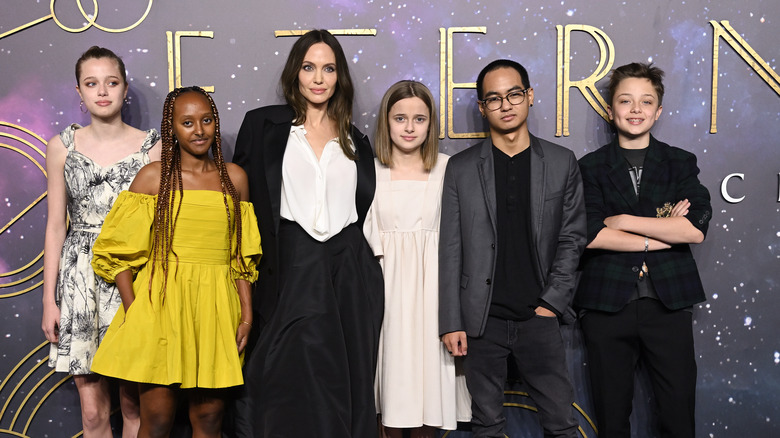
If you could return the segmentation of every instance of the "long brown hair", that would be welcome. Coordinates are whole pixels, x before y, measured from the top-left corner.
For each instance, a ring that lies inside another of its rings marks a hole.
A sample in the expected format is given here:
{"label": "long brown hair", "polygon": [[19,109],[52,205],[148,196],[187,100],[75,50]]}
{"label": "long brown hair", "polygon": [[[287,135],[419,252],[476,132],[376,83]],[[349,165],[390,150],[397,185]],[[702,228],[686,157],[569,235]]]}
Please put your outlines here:
{"label": "long brown hair", "polygon": [[[154,232],[151,252],[153,259],[151,277],[153,278],[158,261],[164,277],[162,296],[164,302],[169,268],[169,254],[173,254],[178,266],[178,257],[172,247],[176,223],[184,196],[182,180],[181,153],[178,141],[173,132],[174,103],[177,97],[187,92],[195,92],[205,96],[211,107],[215,123],[215,138],[210,148],[219,174],[222,194],[227,216],[228,232],[228,254],[232,254],[232,236],[236,235],[236,258],[243,272],[247,270],[241,253],[242,227],[240,209],[240,197],[228,174],[222,152],[219,117],[217,109],[210,95],[198,86],[176,88],[167,95],[164,105],[161,126],[162,144],[160,182],[154,220]],[[232,200],[233,212],[232,216],[228,200],[228,193]],[[178,189],[178,203],[174,204],[175,194]]]}
{"label": "long brown hair", "polygon": [[338,137],[343,153],[352,160],[356,159],[356,153],[352,149],[349,137],[351,129],[354,90],[347,61],[338,40],[326,30],[319,29],[309,31],[300,37],[294,44],[289,54],[281,76],[282,91],[287,102],[293,109],[295,113],[293,124],[300,125],[306,122],[307,99],[300,93],[298,76],[306,54],[311,46],[317,43],[324,43],[330,47],[334,53],[336,61],[337,85],[335,92],[328,102],[327,111],[328,117],[336,121],[338,128]]}
{"label": "long brown hair", "polygon": [[433,96],[427,87],[419,82],[408,80],[402,80],[391,86],[386,92],[381,101],[374,143],[378,160],[387,167],[392,167],[392,153],[393,149],[389,129],[389,114],[392,107],[400,100],[413,97],[420,98],[428,109],[429,125],[425,140],[420,150],[423,160],[423,164],[426,171],[430,171],[435,166],[438,156],[438,134],[439,128],[437,114]]}

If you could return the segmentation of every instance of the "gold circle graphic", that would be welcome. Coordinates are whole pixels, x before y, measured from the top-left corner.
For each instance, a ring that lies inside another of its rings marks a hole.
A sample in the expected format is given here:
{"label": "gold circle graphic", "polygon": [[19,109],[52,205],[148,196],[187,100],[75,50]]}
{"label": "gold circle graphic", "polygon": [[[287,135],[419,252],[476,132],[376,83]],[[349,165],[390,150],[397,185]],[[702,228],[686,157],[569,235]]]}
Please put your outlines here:
{"label": "gold circle graphic", "polygon": [[108,28],[97,23],[98,13],[98,0],[92,0],[93,8],[94,12],[92,16],[87,13],[82,4],[82,0],[76,0],[77,5],[80,12],[87,22],[84,26],[77,28],[68,27],[59,20],[55,13],[54,6],[57,0],[50,0],[50,8],[51,16],[57,25],[62,29],[69,32],[76,33],[82,32],[94,26],[96,28],[103,31],[111,33],[119,33],[128,31],[136,27],[145,20],[149,13],[153,4],[153,0],[148,0],[147,8],[139,19],[135,23],[123,28]]}
{"label": "gold circle graphic", "polygon": [[[6,122],[0,121],[0,128],[4,128],[0,132],[0,150],[8,150],[18,154],[30,161],[34,167],[38,169],[45,178],[47,174],[43,165],[45,156],[40,147],[36,146],[35,142],[45,147],[46,141],[39,135],[24,127]],[[18,296],[36,289],[42,284],[42,279],[29,286],[17,291],[15,286],[26,283],[40,275],[42,271],[42,266],[37,266],[43,255],[42,249],[38,255],[21,267],[9,268],[8,272],[0,272],[0,299]],[[0,223],[0,240],[5,235],[5,231],[18,221],[34,207],[43,201],[47,194],[44,181],[44,189],[42,193],[9,221],[5,224]],[[12,280],[8,277],[14,277],[18,275],[23,276]],[[11,144],[6,139],[12,140],[15,144]],[[27,139],[31,136],[33,140]]]}

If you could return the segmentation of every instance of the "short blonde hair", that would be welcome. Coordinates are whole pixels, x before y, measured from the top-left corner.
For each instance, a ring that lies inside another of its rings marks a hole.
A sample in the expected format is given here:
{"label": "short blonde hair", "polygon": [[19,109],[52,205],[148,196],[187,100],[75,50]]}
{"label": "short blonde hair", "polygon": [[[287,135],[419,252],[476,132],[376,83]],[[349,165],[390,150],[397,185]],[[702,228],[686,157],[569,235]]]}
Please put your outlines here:
{"label": "short blonde hair", "polygon": [[375,148],[377,157],[382,164],[392,168],[392,143],[390,136],[388,119],[390,110],[394,104],[405,98],[418,97],[424,102],[429,111],[429,124],[427,136],[420,150],[423,160],[423,164],[426,171],[430,171],[435,166],[438,156],[438,133],[439,129],[437,112],[432,94],[426,86],[419,82],[408,80],[402,80],[391,86],[384,95],[381,102],[375,138]]}

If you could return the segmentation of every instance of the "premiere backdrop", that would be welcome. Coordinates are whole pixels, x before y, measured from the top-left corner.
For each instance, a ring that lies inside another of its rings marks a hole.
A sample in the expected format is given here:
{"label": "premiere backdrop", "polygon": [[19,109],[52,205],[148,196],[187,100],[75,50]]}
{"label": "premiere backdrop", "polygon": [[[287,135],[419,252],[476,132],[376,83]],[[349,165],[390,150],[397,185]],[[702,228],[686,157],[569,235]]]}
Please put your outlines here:
{"label": "premiere backdrop", "polygon": [[[440,101],[442,151],[451,155],[477,142],[485,128],[478,113],[473,83],[481,67],[497,58],[511,58],[527,66],[537,99],[528,120],[531,132],[570,148],[579,157],[611,140],[612,132],[605,119],[604,89],[609,69],[633,61],[652,61],[667,72],[663,114],[653,130],[657,138],[697,154],[703,182],[712,193],[713,217],[706,242],[693,248],[707,292],[707,301],[694,309],[694,328],[699,368],[697,426],[698,437],[767,437],[780,435],[780,344],[778,337],[780,243],[780,78],[775,72],[780,52],[777,44],[780,4],[772,0],[689,0],[559,1],[527,0],[296,0],[288,2],[261,0],[91,0],[3,0],[0,4],[0,372],[0,437],[68,437],[81,434],[78,398],[72,380],[46,366],[48,346],[41,331],[42,257],[47,206],[45,160],[47,141],[71,123],[88,124],[75,90],[74,63],[83,51],[95,44],[113,49],[127,64],[130,87],[124,114],[127,123],[142,129],[159,127],[163,98],[174,85],[209,86],[219,110],[228,157],[245,111],[281,101],[277,80],[296,34],[311,28],[326,28],[340,36],[356,87],[355,123],[372,137],[379,101],[388,86],[400,79],[415,79],[428,85]],[[576,326],[564,328],[582,436],[596,437],[582,339]],[[506,396],[510,436],[541,436],[531,403],[520,386],[512,385]],[[646,381],[641,377],[634,418],[636,437],[654,436]],[[447,436],[466,437],[471,434],[458,430]]]}

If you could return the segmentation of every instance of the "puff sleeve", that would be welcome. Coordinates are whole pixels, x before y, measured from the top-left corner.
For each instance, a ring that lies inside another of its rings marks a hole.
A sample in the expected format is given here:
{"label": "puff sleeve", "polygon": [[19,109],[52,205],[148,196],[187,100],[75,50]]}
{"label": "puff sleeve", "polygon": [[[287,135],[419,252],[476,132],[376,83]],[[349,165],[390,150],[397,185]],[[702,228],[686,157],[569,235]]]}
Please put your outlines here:
{"label": "puff sleeve", "polygon": [[137,272],[148,260],[151,246],[156,196],[126,191],[122,191],[118,197],[105,220],[100,233],[93,247],[93,253],[92,266],[96,274],[103,278],[108,282],[113,283],[117,274],[128,269],[132,270],[134,277]]}
{"label": "puff sleeve", "polygon": [[[240,202],[242,231],[241,254],[246,270],[239,264],[235,256],[231,257],[231,275],[233,279],[242,279],[251,282],[255,282],[258,277],[257,265],[262,255],[261,240],[257,220],[252,203],[245,201]],[[236,238],[234,235],[233,247],[236,248]]]}

